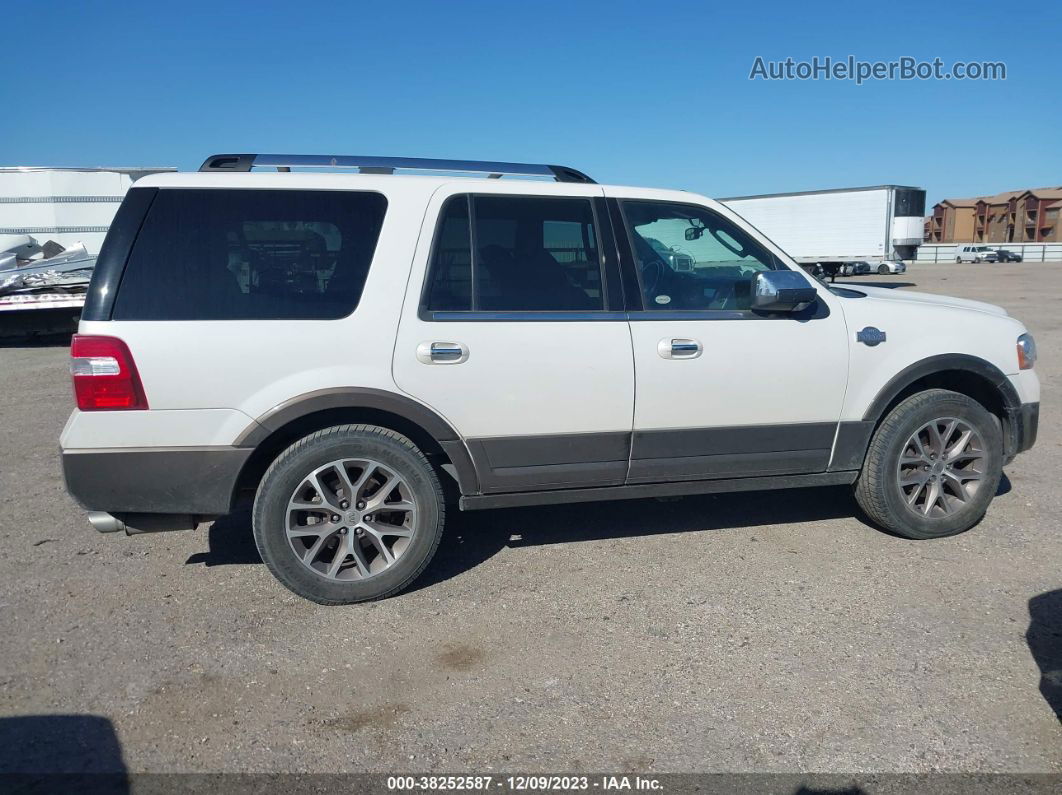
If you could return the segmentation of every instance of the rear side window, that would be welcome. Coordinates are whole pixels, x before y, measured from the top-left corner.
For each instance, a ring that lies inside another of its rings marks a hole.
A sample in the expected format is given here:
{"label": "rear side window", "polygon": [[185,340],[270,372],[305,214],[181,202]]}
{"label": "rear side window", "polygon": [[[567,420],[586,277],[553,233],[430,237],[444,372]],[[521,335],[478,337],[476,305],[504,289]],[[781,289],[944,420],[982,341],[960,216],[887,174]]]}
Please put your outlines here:
{"label": "rear side window", "polygon": [[471,231],[469,219],[469,206],[470,200],[468,196],[458,196],[449,200],[445,206],[438,227],[434,243],[431,275],[426,297],[427,307],[433,311],[467,311],[471,309],[472,281],[471,272]]}
{"label": "rear side window", "polygon": [[591,311],[604,309],[597,227],[591,200],[576,198],[492,196],[455,196],[444,206],[436,234],[425,304],[428,311]]}
{"label": "rear side window", "polygon": [[149,210],[131,252],[118,290],[112,318],[123,320],[337,319],[350,314],[359,302],[382,225],[387,200],[378,193],[338,191],[160,189]]}

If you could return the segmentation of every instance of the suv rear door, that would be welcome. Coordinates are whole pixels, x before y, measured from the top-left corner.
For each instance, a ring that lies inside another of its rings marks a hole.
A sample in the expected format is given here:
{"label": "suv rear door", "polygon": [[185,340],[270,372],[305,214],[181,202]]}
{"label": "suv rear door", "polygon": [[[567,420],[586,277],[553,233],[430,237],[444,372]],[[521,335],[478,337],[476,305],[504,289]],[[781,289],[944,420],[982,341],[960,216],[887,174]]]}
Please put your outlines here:
{"label": "suv rear door", "polygon": [[[757,271],[788,267],[726,209],[714,209],[688,200],[621,198],[609,201],[615,228],[627,230],[624,265],[636,370],[636,406],[629,483],[825,472],[830,461],[848,376],[848,336],[843,314],[820,284],[818,303],[799,314],[766,316],[750,311],[752,282]],[[693,260],[692,272],[678,272],[671,264],[682,259]],[[660,257],[661,245],[675,256]]]}
{"label": "suv rear door", "polygon": [[634,373],[630,334],[623,309],[614,246],[600,187],[565,184],[564,196],[547,186],[529,182],[476,191],[466,182],[441,188],[431,199],[418,245],[394,353],[393,372],[397,386],[442,414],[466,440],[484,493],[623,484],[627,472],[634,401]]}

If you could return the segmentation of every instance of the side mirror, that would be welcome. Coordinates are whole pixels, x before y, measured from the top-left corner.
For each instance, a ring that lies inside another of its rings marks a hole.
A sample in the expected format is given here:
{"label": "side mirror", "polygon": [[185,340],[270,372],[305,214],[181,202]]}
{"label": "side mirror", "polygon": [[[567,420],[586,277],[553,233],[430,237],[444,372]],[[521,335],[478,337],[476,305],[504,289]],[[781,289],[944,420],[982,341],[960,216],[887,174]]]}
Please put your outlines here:
{"label": "side mirror", "polygon": [[754,278],[752,307],[753,311],[770,312],[792,312],[802,310],[817,300],[817,291],[808,281],[804,275],[795,271],[784,270],[758,272]]}

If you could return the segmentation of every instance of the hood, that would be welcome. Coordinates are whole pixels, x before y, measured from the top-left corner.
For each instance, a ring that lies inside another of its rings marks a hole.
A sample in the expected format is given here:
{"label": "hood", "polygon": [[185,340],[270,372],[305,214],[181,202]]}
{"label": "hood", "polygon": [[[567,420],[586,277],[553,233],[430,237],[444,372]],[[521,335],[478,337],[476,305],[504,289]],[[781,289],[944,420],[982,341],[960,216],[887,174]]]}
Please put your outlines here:
{"label": "hood", "polygon": [[878,287],[868,287],[860,286],[850,288],[871,298],[892,301],[938,305],[973,310],[1000,316],[1008,316],[1006,310],[998,306],[983,302],[947,296]]}

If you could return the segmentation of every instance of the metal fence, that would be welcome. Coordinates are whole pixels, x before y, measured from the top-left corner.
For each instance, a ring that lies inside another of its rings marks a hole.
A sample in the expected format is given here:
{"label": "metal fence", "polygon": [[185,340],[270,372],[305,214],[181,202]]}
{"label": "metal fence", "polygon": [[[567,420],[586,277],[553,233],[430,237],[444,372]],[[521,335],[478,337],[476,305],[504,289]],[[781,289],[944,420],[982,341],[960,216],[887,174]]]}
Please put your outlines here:
{"label": "metal fence", "polygon": [[[1024,262],[1041,262],[1062,261],[1062,243],[1015,243],[999,245],[986,245],[989,249],[996,250],[1003,248],[1015,254],[1020,254]],[[916,261],[930,263],[955,261],[957,247],[964,244],[923,244],[919,246]]]}

